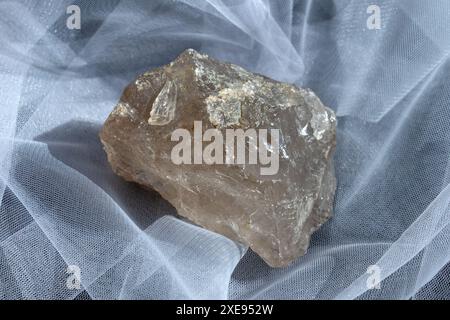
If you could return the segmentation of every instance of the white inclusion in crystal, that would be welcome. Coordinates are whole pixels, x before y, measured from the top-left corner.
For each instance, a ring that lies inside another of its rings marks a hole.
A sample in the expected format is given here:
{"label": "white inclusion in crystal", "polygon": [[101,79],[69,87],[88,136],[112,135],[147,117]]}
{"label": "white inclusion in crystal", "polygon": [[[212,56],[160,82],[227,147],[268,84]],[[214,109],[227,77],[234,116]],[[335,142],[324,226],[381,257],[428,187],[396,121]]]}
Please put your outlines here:
{"label": "white inclusion in crystal", "polygon": [[207,106],[207,111],[209,115],[209,119],[212,124],[217,127],[221,128],[225,128],[234,125],[238,125],[240,121],[241,115],[241,100],[243,100],[245,96],[245,92],[241,89],[237,89],[225,88],[220,91],[218,95],[211,96],[207,97],[205,101]]}
{"label": "white inclusion in crystal", "polygon": [[124,102],[119,102],[115,109],[113,110],[112,114],[122,117],[128,117],[132,118],[134,116],[135,112],[135,111],[128,103]]}
{"label": "white inclusion in crystal", "polygon": [[328,130],[329,130],[330,125],[330,121],[328,115],[328,113],[324,110],[323,112],[319,113],[314,113],[310,121],[310,124],[313,130],[313,134],[316,139],[318,140],[322,139],[324,133]]}
{"label": "white inclusion in crystal", "polygon": [[152,108],[148,122],[151,125],[165,125],[169,123],[174,119],[176,106],[177,95],[177,91],[176,86],[172,81],[168,80],[164,85],[154,102]]}
{"label": "white inclusion in crystal", "polygon": [[299,134],[302,136],[308,136],[308,129],[309,123],[308,123],[300,130],[298,130]]}

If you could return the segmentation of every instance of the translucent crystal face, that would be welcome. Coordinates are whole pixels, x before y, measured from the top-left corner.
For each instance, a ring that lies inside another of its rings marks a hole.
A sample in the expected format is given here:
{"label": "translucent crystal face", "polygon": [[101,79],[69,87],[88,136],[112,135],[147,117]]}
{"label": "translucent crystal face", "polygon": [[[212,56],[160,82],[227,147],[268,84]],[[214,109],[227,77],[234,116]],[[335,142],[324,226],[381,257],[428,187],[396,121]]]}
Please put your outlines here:
{"label": "translucent crystal face", "polygon": [[[179,214],[206,228],[248,245],[270,265],[276,267],[285,266],[306,252],[311,234],[331,216],[333,200],[336,185],[332,160],[335,143],[336,118],[332,110],[324,106],[314,92],[251,73],[235,65],[219,62],[189,48],[168,65],[145,73],[126,88],[117,106],[107,120],[100,135],[113,170],[124,178],[155,189],[176,208]],[[174,162],[174,154],[178,156]]]}
{"label": "translucent crystal face", "polygon": [[151,125],[165,125],[172,121],[174,117],[175,113],[177,93],[176,86],[172,81],[168,80],[164,85],[154,102],[152,108],[148,122]]}

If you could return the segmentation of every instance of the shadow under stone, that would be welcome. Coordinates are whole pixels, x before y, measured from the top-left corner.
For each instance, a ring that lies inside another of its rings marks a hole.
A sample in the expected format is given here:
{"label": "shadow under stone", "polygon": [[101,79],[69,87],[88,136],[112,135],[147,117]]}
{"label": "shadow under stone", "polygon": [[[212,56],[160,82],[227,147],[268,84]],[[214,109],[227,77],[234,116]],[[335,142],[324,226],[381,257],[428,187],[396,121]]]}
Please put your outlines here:
{"label": "shadow under stone", "polygon": [[71,121],[38,136],[35,140],[47,144],[49,150],[51,155],[68,166],[79,172],[100,187],[118,204],[141,229],[145,229],[159,218],[165,215],[176,215],[176,210],[171,206],[169,202],[162,198],[156,191],[144,189],[137,184],[125,181],[113,172],[107,160],[106,154],[98,136],[102,125],[99,125],[84,121]]}

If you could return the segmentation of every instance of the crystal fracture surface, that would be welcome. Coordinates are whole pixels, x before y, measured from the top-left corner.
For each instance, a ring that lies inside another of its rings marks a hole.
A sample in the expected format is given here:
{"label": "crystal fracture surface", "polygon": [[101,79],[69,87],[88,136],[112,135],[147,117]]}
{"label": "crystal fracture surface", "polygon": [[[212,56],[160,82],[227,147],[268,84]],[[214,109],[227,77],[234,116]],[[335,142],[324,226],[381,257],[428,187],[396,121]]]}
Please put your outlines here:
{"label": "crystal fracture surface", "polygon": [[[199,225],[248,245],[272,267],[284,267],[306,252],[311,234],[331,216],[333,200],[336,185],[332,160],[335,147],[336,118],[332,110],[324,106],[312,91],[276,81],[247,71],[238,66],[217,61],[190,48],[168,65],[144,73],[126,88],[118,104],[104,124],[100,137],[113,170],[125,179],[155,189],[177,209],[178,213]],[[179,149],[183,134],[187,136],[183,146],[193,146],[193,150]],[[229,137],[237,144],[240,136],[243,148],[231,148]],[[267,160],[269,154],[274,163],[255,161],[255,155]],[[174,150],[178,150],[184,161],[174,161]],[[242,162],[236,161],[239,151],[246,151]],[[267,134],[276,131],[277,135]]]}

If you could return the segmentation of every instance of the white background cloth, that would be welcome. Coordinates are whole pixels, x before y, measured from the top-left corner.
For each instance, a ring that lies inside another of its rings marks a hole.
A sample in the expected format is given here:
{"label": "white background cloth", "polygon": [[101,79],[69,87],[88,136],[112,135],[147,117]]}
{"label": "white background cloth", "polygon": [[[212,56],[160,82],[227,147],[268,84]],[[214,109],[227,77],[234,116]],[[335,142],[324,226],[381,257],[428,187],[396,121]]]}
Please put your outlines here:
{"label": "white background cloth", "polygon": [[[0,1],[0,298],[115,298],[134,299],[196,298],[200,299],[295,298],[317,299],[396,298],[450,298],[450,207],[450,2],[446,0],[360,1],[341,0],[275,1],[262,0],[152,1]],[[172,207],[154,192],[145,191],[116,177],[110,169],[98,138],[99,129],[117,102],[125,85],[142,72],[169,62],[185,49],[190,47],[219,59],[236,63],[252,71],[313,89],[325,104],[336,111],[338,118],[338,141],[335,162],[338,183],[334,217],[314,235],[309,252],[287,269],[271,269],[254,253],[223,237],[180,220]],[[81,7],[81,30],[68,30],[66,9],[71,3]],[[367,29],[368,8],[372,3],[380,7],[381,30]],[[66,286],[72,274],[68,267],[80,269],[81,288]],[[371,278],[380,275],[380,289],[370,289]]]}

